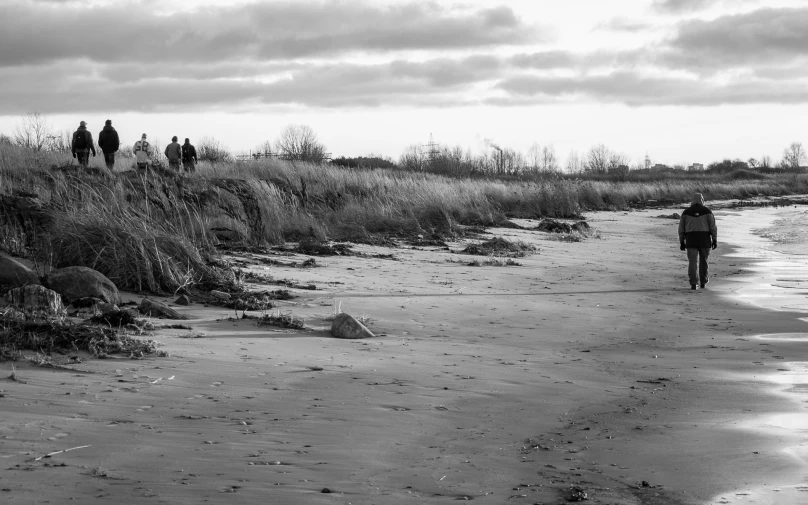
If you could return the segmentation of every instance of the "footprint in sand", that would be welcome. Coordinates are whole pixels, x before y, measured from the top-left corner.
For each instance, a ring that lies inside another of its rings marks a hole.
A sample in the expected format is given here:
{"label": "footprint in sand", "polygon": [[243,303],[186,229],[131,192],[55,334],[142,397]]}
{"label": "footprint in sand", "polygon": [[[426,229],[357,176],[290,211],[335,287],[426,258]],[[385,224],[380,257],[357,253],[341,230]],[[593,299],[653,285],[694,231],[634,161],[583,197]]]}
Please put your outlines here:
{"label": "footprint in sand", "polygon": [[145,411],[150,409],[154,407],[150,405],[145,405],[147,406],[142,406],[137,409],[137,411]]}
{"label": "footprint in sand", "polygon": [[66,433],[58,433],[47,439],[53,441],[66,437],[67,437],[70,435]]}
{"label": "footprint in sand", "polygon": [[215,387],[219,387],[223,385],[223,382],[219,381],[215,382],[210,386]]}

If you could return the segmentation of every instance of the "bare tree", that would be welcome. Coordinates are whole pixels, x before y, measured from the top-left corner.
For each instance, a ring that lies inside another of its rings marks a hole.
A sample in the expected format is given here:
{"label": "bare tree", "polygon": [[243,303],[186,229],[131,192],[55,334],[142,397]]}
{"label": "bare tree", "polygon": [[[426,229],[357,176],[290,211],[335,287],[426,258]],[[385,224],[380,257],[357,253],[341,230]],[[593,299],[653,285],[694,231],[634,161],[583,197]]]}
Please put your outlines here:
{"label": "bare tree", "polygon": [[406,148],[399,161],[399,165],[403,168],[414,171],[420,171],[424,169],[427,160],[422,150],[420,145],[415,144]]}
{"label": "bare tree", "polygon": [[46,117],[37,112],[28,113],[22,117],[20,122],[17,126],[13,135],[13,142],[18,146],[36,151],[41,151],[47,149],[50,143],[51,131]]}
{"label": "bare tree", "polygon": [[537,142],[534,142],[528,150],[527,155],[527,161],[530,167],[535,171],[540,170],[542,165],[542,150],[540,146]]}
{"label": "bare tree", "polygon": [[767,155],[765,155],[761,157],[758,167],[762,169],[771,169],[773,166],[773,162],[771,156]]}
{"label": "bare tree", "polygon": [[596,173],[606,173],[609,166],[609,161],[612,156],[612,152],[603,144],[599,144],[591,148],[590,148],[586,155],[586,158],[584,162],[584,167],[586,171]]}
{"label": "bare tree", "polygon": [[325,146],[318,140],[317,136],[309,126],[305,125],[288,125],[284,129],[275,143],[276,150],[286,159],[319,163],[323,161],[326,157]]}
{"label": "bare tree", "polygon": [[572,150],[569,155],[567,159],[566,167],[566,171],[570,173],[578,173],[583,171],[584,167],[579,156],[576,150]]}
{"label": "bare tree", "polygon": [[758,168],[758,167],[760,163],[756,158],[752,157],[747,160],[747,162],[748,166],[753,169]]}
{"label": "bare tree", "polygon": [[800,168],[806,160],[806,152],[801,142],[792,142],[789,147],[784,150],[783,156],[781,164],[785,167],[790,168]]}
{"label": "bare tree", "polygon": [[558,160],[553,146],[549,145],[542,148],[541,155],[541,171],[545,173],[550,173],[557,172],[559,168]]}

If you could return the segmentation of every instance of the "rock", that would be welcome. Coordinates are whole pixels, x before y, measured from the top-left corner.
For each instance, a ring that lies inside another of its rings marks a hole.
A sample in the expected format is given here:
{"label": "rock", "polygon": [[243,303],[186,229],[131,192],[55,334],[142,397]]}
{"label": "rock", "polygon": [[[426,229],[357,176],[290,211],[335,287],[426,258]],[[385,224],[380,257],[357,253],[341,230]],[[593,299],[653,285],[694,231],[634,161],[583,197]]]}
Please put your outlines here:
{"label": "rock", "polygon": [[178,319],[182,320],[189,318],[181,314],[175,310],[160,302],[148,298],[144,298],[138,308],[140,313],[154,317],[170,319]]}
{"label": "rock", "polygon": [[230,294],[221,291],[215,290],[211,290],[210,294],[218,299],[223,300],[230,300],[231,296]]}
{"label": "rock", "polygon": [[27,314],[42,316],[59,316],[63,314],[65,309],[60,294],[41,285],[27,285],[12,289],[5,296],[5,300],[8,305]]}
{"label": "rock", "polygon": [[681,218],[680,214],[676,213],[672,213],[674,214],[667,215],[663,214],[664,215],[660,215],[656,216],[659,218],[666,219],[673,219],[678,220]]}
{"label": "rock", "polygon": [[343,313],[339,313],[335,318],[332,324],[331,331],[333,337],[347,339],[358,339],[375,337],[375,335],[362,324],[349,314]]}
{"label": "rock", "polygon": [[190,299],[187,295],[183,294],[184,295],[181,295],[176,299],[174,303],[178,305],[185,306],[189,306],[190,304]]}
{"label": "rock", "polygon": [[62,295],[66,302],[69,303],[76,299],[90,297],[97,298],[107,303],[120,304],[121,300],[117,287],[103,274],[90,268],[81,266],[72,266],[52,271],[44,277],[44,285]]}
{"label": "rock", "polygon": [[0,286],[17,287],[28,285],[41,285],[39,277],[35,272],[16,260],[8,256],[0,254]]}
{"label": "rock", "polygon": [[583,501],[588,499],[588,495],[586,491],[580,487],[574,485],[570,490],[569,495],[567,499],[568,501],[573,502]]}

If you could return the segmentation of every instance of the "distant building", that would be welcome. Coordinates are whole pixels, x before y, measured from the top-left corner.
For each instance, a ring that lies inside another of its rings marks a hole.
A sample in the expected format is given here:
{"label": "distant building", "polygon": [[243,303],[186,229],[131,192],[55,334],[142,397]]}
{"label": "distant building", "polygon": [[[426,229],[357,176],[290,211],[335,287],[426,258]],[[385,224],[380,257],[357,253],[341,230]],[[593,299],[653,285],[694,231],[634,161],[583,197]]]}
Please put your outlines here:
{"label": "distant building", "polygon": [[667,165],[658,163],[653,166],[652,170],[663,171],[668,170],[669,168]]}
{"label": "distant building", "polygon": [[688,167],[688,171],[704,171],[704,165],[700,163],[694,163]]}

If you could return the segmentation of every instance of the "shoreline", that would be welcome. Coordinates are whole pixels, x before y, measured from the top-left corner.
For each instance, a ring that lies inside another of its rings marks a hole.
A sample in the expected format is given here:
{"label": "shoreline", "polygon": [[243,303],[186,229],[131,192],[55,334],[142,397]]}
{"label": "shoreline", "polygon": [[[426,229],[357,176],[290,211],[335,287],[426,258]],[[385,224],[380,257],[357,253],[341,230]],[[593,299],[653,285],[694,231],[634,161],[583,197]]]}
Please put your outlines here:
{"label": "shoreline", "polygon": [[[329,257],[318,268],[303,271],[273,266],[272,273],[327,288],[307,292],[275,309],[305,316],[311,331],[258,328],[249,320],[228,320],[233,311],[196,304],[179,310],[192,317],[193,332],[162,330],[156,335],[172,357],[85,362],[80,374],[50,371],[21,363],[17,370],[26,383],[1,382],[5,465],[0,476],[9,504],[59,500],[64,488],[83,501],[95,495],[117,503],[171,502],[253,503],[268,499],[285,503],[439,503],[472,498],[478,503],[567,503],[563,495],[575,486],[588,492],[590,503],[706,504],[719,488],[731,491],[800,475],[777,433],[725,429],[793,408],[793,401],[761,390],[756,375],[783,364],[779,342],[762,352],[755,334],[795,332],[802,322],[721,296],[721,289],[752,262],[720,256],[713,263],[716,289],[691,294],[686,281],[686,261],[678,249],[674,221],[654,218],[656,211],[592,214],[591,222],[604,238],[566,244],[526,230],[494,229],[495,235],[536,243],[540,250],[511,267],[472,267],[451,260],[460,256],[433,248],[395,249],[395,259]],[[377,339],[341,341],[328,336],[328,318],[340,304],[346,312],[365,316]],[[34,458],[54,451],[88,444],[93,446],[34,463]]]}
{"label": "shoreline", "polygon": [[[747,209],[746,213],[755,211],[754,219],[746,218],[744,229],[729,226],[733,251],[723,257],[743,260],[748,273],[727,283],[728,292],[722,293],[726,298],[744,303],[764,311],[781,314],[803,324],[808,321],[808,306],[805,292],[798,291],[793,285],[789,286],[783,276],[805,278],[801,273],[808,273],[808,268],[800,257],[777,250],[777,244],[762,233],[784,215],[784,210],[770,209],[762,212],[758,209]],[[808,413],[803,412],[806,399],[803,389],[808,383],[808,367],[806,361],[783,361],[776,370],[762,374],[758,373],[734,374],[738,380],[752,380],[765,387],[769,394],[787,402],[791,407],[782,411],[754,416],[740,422],[735,428],[742,431],[765,434],[789,441],[787,446],[780,449],[782,453],[792,458],[794,466],[803,470],[808,469],[808,451],[804,447],[808,437],[800,433],[808,423]],[[727,503],[773,505],[781,503],[798,503],[804,499],[808,487],[801,478],[792,483],[775,486],[766,485],[746,488],[718,494],[709,501],[710,505]],[[806,356],[804,345],[808,340],[808,326],[798,324],[795,332],[755,334],[749,338],[785,357]],[[718,211],[728,217],[733,217],[738,213]]]}

